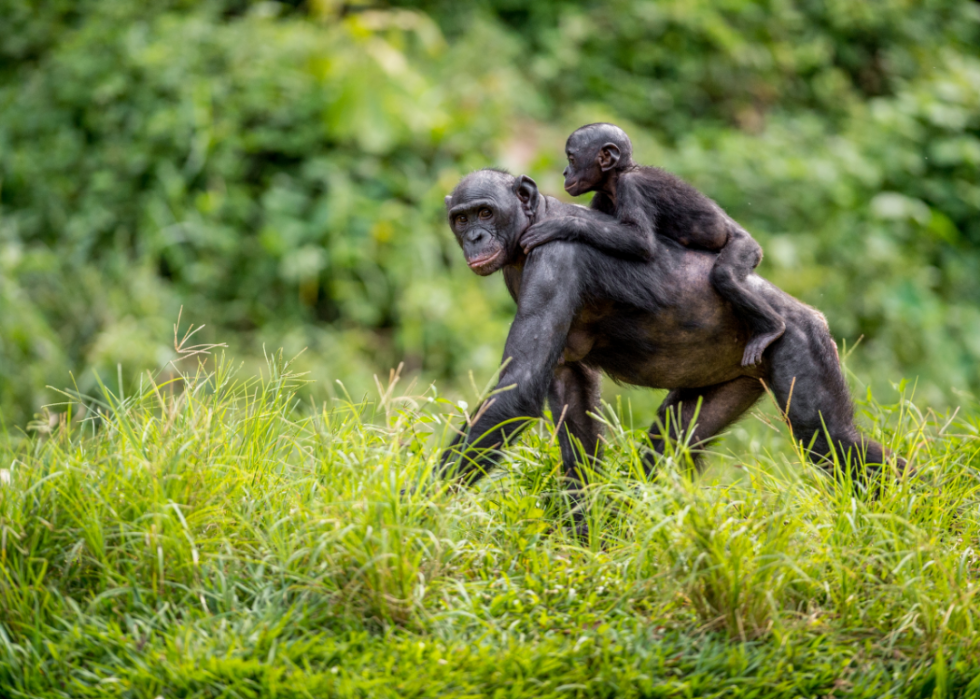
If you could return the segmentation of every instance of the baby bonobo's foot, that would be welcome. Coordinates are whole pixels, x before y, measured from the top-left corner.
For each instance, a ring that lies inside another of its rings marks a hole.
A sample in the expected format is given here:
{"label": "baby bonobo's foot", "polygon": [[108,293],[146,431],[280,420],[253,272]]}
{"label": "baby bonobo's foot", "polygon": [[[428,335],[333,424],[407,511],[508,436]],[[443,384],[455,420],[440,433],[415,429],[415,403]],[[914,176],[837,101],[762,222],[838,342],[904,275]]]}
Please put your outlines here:
{"label": "baby bonobo's foot", "polygon": [[751,337],[745,348],[741,365],[745,367],[759,364],[762,360],[763,354],[765,350],[770,344],[783,335],[785,328],[785,324],[780,322],[780,326],[774,331],[756,335]]}

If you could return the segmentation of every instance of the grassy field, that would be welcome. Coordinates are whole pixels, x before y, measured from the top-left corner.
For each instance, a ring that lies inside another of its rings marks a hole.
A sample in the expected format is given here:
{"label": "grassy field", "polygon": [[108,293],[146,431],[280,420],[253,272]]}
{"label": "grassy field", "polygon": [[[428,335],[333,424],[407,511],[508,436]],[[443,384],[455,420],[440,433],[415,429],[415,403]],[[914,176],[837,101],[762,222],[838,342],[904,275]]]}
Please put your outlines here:
{"label": "grassy field", "polygon": [[554,433],[546,420],[532,426],[492,477],[463,492],[429,484],[440,442],[469,406],[441,398],[435,389],[380,382],[375,397],[316,405],[297,402],[292,391],[301,380],[275,357],[266,377],[237,376],[227,361],[131,387],[110,386],[98,398],[67,397],[69,415],[38,424],[30,437],[7,435],[0,461],[0,696],[239,697],[592,697],[671,697],[980,696],[978,541],[980,534],[980,410],[944,415],[920,412],[907,400],[888,407],[863,401],[863,426],[918,467],[916,476],[886,484],[877,501],[801,462],[782,424],[764,416],[744,423],[769,437],[722,443],[704,475],[691,477],[684,448],[667,457],[651,481],[638,476],[646,414],[633,418],[626,400],[606,407],[607,460],[590,491],[591,541],[584,545],[569,534]]}

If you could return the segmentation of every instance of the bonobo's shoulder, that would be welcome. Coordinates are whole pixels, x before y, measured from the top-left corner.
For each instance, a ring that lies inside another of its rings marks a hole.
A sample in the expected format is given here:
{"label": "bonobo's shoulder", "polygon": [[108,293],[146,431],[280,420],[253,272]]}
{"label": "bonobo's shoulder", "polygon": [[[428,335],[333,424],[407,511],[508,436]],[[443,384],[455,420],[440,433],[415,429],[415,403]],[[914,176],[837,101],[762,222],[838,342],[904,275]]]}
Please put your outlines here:
{"label": "bonobo's shoulder", "polygon": [[545,199],[545,204],[538,220],[558,220],[564,217],[587,218],[593,218],[602,219],[608,215],[588,207],[575,203],[563,202],[553,197],[547,196]]}
{"label": "bonobo's shoulder", "polygon": [[623,170],[622,175],[636,177],[636,176],[661,177],[671,178],[676,176],[660,167],[634,164]]}
{"label": "bonobo's shoulder", "polygon": [[588,252],[592,249],[587,246],[572,242],[559,240],[551,241],[532,250],[528,255],[525,269],[547,265],[561,269],[577,264],[582,260],[589,257]]}
{"label": "bonobo's shoulder", "polygon": [[701,209],[706,211],[715,209],[722,210],[710,198],[679,176],[657,167],[636,165],[623,172],[620,181],[621,187],[630,189],[642,197],[655,200],[672,208],[679,206]]}
{"label": "bonobo's shoulder", "polygon": [[597,262],[596,257],[602,255],[589,246],[569,241],[555,240],[533,249],[528,255],[522,276],[525,282],[535,279],[548,283],[570,283]]}
{"label": "bonobo's shoulder", "polygon": [[563,241],[551,241],[530,251],[520,273],[518,304],[518,309],[538,308],[542,304],[554,303],[559,298],[573,299],[581,291],[586,265],[580,250],[586,247],[580,245]]}
{"label": "bonobo's shoulder", "polygon": [[642,183],[684,189],[694,189],[692,185],[679,176],[661,168],[653,166],[635,165],[623,171],[621,178],[631,185]]}
{"label": "bonobo's shoulder", "polygon": [[587,208],[578,204],[565,202],[551,196],[543,196],[543,210],[539,213],[548,218],[553,218],[565,215],[574,215],[578,210]]}

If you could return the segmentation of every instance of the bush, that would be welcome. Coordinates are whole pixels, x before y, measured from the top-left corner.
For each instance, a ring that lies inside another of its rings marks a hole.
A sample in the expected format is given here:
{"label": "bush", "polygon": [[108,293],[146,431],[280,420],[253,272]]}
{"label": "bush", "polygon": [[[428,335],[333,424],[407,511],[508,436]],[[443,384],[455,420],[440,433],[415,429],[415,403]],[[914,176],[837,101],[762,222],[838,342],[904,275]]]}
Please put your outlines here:
{"label": "bush", "polygon": [[980,34],[975,3],[879,1],[872,9],[840,3],[776,2],[765,5],[709,2],[513,3],[497,0],[466,6],[430,2],[373,8],[333,3],[165,2],[146,7],[114,0],[73,3],[0,0],[0,134],[0,407],[8,424],[25,424],[73,369],[81,391],[93,389],[92,369],[127,377],[172,358],[169,327],[180,311],[253,361],[264,345],[313,349],[302,361],[316,379],[341,378],[359,392],[373,373],[403,362],[427,378],[457,379],[471,369],[487,375],[495,366],[513,308],[498,279],[479,281],[466,270],[443,220],[442,197],[465,171],[492,163],[517,167],[556,189],[564,135],[584,121],[619,120],[634,135],[640,160],[676,170],[713,197],[760,239],[768,253],[761,272],[826,313],[835,334],[850,343],[866,338],[853,364],[861,374],[870,366],[881,383],[917,376],[929,402],[943,403],[955,388],[977,390],[980,353],[980,194],[975,175],[980,159]]}
{"label": "bush", "polygon": [[[477,58],[493,35],[473,35],[467,44],[450,49],[427,17],[403,11],[316,20],[268,17],[268,4],[229,19],[217,5],[204,5],[188,13],[134,10],[126,2],[87,5],[73,27],[64,29],[55,45],[33,61],[17,63],[3,89],[0,138],[2,152],[6,297],[28,302],[3,337],[32,336],[23,346],[6,346],[2,404],[21,419],[39,406],[38,381],[17,376],[16,366],[41,364],[44,381],[63,385],[65,366],[113,368],[120,361],[128,374],[167,360],[167,328],[181,305],[246,344],[263,328],[273,337],[297,325],[333,328],[325,344],[335,369],[351,371],[363,352],[372,366],[392,366],[400,359],[445,376],[488,360],[474,362],[476,319],[494,315],[450,250],[451,238],[441,225],[442,196],[468,164],[491,159],[493,139],[510,110],[508,92],[517,79],[507,69],[479,68]],[[44,338],[64,353],[45,351]]]}

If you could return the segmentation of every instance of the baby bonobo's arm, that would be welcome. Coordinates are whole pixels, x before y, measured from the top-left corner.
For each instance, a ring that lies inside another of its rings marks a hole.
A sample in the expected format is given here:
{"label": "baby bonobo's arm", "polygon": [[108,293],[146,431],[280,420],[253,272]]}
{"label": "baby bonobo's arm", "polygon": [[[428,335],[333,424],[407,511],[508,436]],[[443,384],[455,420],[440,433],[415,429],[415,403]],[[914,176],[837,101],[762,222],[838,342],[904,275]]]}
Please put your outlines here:
{"label": "baby bonobo's arm", "polygon": [[[565,240],[586,244],[608,254],[631,260],[648,261],[653,257],[655,247],[653,218],[655,214],[652,203],[643,201],[637,189],[629,181],[630,177],[622,176],[619,181],[617,191],[617,213],[615,221],[600,217],[585,209],[571,209],[569,215],[543,221],[529,228],[521,238],[521,244],[525,252],[554,240]],[[596,198],[606,196],[598,193]]]}

